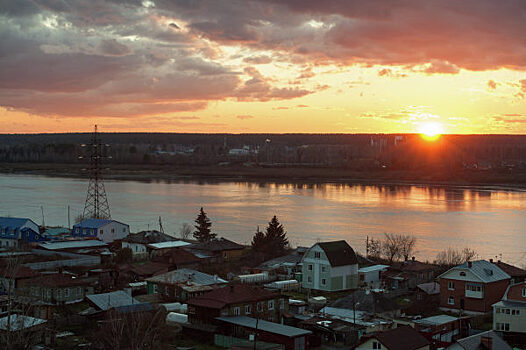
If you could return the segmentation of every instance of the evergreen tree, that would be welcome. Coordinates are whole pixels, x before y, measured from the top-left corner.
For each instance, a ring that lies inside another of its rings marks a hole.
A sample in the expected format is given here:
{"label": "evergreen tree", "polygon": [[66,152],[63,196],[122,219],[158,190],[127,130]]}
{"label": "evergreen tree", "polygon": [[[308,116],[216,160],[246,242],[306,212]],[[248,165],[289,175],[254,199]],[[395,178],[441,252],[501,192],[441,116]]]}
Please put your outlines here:
{"label": "evergreen tree", "polygon": [[261,230],[260,232],[259,226],[258,226],[255,234],[252,240],[251,244],[254,251],[255,252],[262,253],[266,253],[267,249],[266,247],[267,243],[265,235]]}
{"label": "evergreen tree", "polygon": [[193,226],[197,229],[193,234],[194,238],[195,238],[200,242],[207,242],[211,240],[216,237],[216,234],[211,232],[211,222],[204,211],[202,206],[200,211],[195,221],[196,225]]}
{"label": "evergreen tree", "polygon": [[265,235],[266,247],[267,252],[272,256],[279,256],[284,254],[289,244],[288,240],[286,237],[286,232],[282,224],[280,224],[276,216],[274,216],[269,223],[266,229]]}

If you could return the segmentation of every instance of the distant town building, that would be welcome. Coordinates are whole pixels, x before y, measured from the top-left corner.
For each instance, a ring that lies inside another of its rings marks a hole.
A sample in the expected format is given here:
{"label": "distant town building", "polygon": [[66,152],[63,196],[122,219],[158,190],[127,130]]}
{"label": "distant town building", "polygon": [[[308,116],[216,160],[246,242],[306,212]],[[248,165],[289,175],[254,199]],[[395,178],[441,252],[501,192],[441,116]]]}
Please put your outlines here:
{"label": "distant town building", "polygon": [[371,266],[364,267],[359,269],[359,286],[366,286],[370,287],[379,288],[381,280],[381,273],[387,270],[389,266],[385,265],[375,265]]}
{"label": "distant town building", "polygon": [[500,300],[504,294],[510,282],[510,276],[493,263],[483,260],[474,261],[470,261],[454,267],[439,276],[440,290],[440,308],[447,311],[462,311],[468,313],[487,313],[492,311],[492,305]]}
{"label": "distant town building", "polygon": [[129,225],[114,220],[89,218],[91,219],[86,219],[73,226],[72,235],[73,237],[88,238],[95,238],[108,243],[125,238],[130,232]]}
{"label": "distant town building", "polygon": [[497,266],[503,271],[509,275],[510,275],[512,284],[517,283],[524,281],[526,281],[526,270],[503,262],[500,260],[494,262],[493,259],[488,260],[493,263]]}
{"label": "distant town building", "polygon": [[7,248],[16,248],[20,246],[20,242],[28,243],[43,242],[45,239],[40,233],[38,225],[30,219],[24,218],[0,217],[0,248],[4,247]]}
{"label": "distant town building", "polygon": [[329,292],[353,289],[358,288],[358,263],[356,255],[354,251],[345,240],[331,242],[317,243],[311,247],[303,257],[302,262],[302,287],[305,288]]}
{"label": "distant town building", "polygon": [[508,333],[518,333],[526,335],[526,282],[515,284],[508,287],[502,299],[493,305],[493,329],[497,331]]}

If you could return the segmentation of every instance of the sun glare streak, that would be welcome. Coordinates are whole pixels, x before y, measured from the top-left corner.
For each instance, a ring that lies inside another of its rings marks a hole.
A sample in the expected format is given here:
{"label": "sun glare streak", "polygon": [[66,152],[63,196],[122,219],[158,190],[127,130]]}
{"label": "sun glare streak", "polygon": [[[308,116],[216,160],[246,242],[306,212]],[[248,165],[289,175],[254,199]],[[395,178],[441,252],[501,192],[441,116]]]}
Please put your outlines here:
{"label": "sun glare streak", "polygon": [[426,122],[419,125],[418,131],[425,140],[432,141],[436,140],[444,133],[444,129],[442,124],[438,122]]}

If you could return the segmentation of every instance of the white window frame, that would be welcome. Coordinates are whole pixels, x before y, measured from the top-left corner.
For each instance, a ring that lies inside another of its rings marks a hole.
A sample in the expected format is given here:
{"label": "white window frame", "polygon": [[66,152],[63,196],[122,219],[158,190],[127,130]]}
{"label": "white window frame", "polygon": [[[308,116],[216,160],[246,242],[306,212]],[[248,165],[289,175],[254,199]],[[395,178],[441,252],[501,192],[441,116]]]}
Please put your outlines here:
{"label": "white window frame", "polygon": [[274,310],[274,300],[269,300],[268,303],[268,310]]}
{"label": "white window frame", "polygon": [[324,277],[321,281],[321,285],[324,286],[326,286],[326,280]]}
{"label": "white window frame", "polygon": [[239,316],[240,314],[240,307],[238,306],[233,308],[233,313],[235,316]]}
{"label": "white window frame", "polygon": [[454,282],[452,281],[448,281],[448,290],[455,290]]}
{"label": "white window frame", "polygon": [[523,288],[522,291],[522,297],[526,297],[526,288]]}
{"label": "white window frame", "polygon": [[382,344],[378,341],[373,341],[373,349],[382,349]]}
{"label": "white window frame", "polygon": [[321,259],[321,252],[314,252],[315,258],[317,259]]}
{"label": "white window frame", "polygon": [[245,315],[250,314],[251,314],[251,305],[245,305]]}
{"label": "white window frame", "polygon": [[450,297],[452,296],[448,297],[447,302],[448,305],[455,305],[454,298],[455,297]]}

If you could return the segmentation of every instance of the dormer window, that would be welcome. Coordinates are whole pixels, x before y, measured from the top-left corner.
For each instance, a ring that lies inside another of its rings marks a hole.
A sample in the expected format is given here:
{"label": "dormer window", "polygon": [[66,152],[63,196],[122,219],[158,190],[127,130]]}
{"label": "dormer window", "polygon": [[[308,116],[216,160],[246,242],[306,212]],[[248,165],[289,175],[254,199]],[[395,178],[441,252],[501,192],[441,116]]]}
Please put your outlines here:
{"label": "dormer window", "polygon": [[320,259],[321,257],[321,252],[315,252],[314,255],[315,253],[315,258]]}
{"label": "dormer window", "polygon": [[460,271],[460,276],[461,276],[465,277],[466,275],[466,273],[462,271],[461,273]]}

